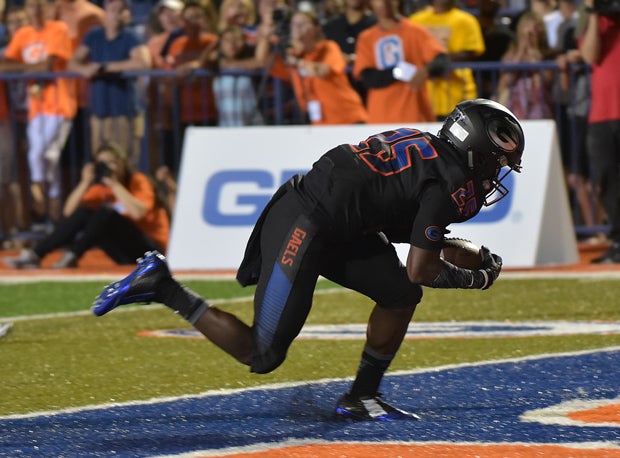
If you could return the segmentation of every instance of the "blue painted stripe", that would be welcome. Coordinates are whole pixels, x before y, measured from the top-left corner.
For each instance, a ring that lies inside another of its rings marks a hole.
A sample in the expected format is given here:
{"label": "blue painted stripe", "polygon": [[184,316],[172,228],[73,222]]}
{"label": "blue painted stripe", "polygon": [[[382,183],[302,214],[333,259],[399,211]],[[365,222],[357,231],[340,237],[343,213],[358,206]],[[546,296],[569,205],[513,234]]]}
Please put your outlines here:
{"label": "blue painted stripe", "polygon": [[276,263],[269,280],[264,296],[259,317],[257,323],[257,333],[259,346],[262,348],[270,346],[288,298],[292,287],[292,283],[287,277],[278,263]]}

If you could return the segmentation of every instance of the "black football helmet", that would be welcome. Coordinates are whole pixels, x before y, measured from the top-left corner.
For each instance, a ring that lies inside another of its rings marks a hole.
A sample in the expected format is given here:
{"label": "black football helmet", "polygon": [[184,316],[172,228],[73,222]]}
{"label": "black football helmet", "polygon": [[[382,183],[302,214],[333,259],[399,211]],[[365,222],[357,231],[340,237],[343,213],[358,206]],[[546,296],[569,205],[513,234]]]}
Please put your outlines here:
{"label": "black football helmet", "polygon": [[[483,205],[488,206],[498,201],[507,194],[508,190],[501,182],[511,171],[520,172],[525,140],[523,130],[516,116],[509,110],[502,105],[491,100],[479,98],[460,102],[446,119],[439,133],[439,137],[447,141],[459,152],[465,155],[469,166],[487,191]],[[509,168],[500,178],[500,172],[503,167]]]}

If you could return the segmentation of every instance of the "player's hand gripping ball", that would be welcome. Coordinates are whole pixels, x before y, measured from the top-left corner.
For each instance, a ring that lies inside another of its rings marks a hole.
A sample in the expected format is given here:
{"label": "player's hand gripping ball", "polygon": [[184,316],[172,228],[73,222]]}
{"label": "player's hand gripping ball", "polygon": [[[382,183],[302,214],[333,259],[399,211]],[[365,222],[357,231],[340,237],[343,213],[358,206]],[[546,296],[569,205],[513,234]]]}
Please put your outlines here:
{"label": "player's hand gripping ball", "polygon": [[473,270],[477,270],[482,268],[483,260],[483,256],[479,247],[470,241],[468,240],[457,238],[446,238],[440,255],[442,259],[458,267]]}

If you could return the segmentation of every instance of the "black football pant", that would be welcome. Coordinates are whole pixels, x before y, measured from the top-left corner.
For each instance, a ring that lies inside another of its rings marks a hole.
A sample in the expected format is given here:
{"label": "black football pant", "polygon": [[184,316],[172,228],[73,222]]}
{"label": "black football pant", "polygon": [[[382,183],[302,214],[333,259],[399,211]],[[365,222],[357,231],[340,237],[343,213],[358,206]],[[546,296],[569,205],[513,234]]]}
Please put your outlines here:
{"label": "black football pant", "polygon": [[266,216],[261,233],[261,271],[254,300],[254,349],[251,367],[253,372],[266,373],[276,369],[284,360],[289,347],[302,328],[311,308],[314,291],[319,275],[373,299],[379,306],[387,308],[402,308],[415,306],[423,296],[421,286],[410,283],[405,268],[399,259],[393,245],[385,243],[377,234],[371,234],[344,241],[332,238],[329,230],[318,226],[306,216],[295,191],[289,191],[273,205]]}
{"label": "black football pant", "polygon": [[127,218],[121,215],[111,207],[105,205],[95,209],[80,206],[70,216],[60,221],[51,234],[36,244],[34,251],[40,258],[58,248],[65,247],[70,250],[79,258],[90,248],[97,247],[101,249],[113,260],[119,264],[132,264],[147,251],[157,250],[162,251],[161,247],[138,228]]}

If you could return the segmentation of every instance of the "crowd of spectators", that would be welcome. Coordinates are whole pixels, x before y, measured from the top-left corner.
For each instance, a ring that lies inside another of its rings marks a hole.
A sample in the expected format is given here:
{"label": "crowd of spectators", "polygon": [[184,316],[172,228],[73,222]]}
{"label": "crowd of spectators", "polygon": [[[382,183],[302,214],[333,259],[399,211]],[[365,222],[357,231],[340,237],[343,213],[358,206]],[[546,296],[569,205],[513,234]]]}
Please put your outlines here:
{"label": "crowd of spectators", "polygon": [[[24,0],[24,5],[2,5],[4,26],[0,31],[3,52],[0,75],[27,72],[70,72],[77,77],[0,79],[0,196],[3,214],[0,235],[5,238],[40,221],[53,226],[61,221],[60,204],[76,182],[75,175],[103,142],[116,141],[127,156],[128,164],[153,176],[172,207],[181,157],[183,132],[189,125],[231,127],[285,123],[296,124],[415,123],[441,120],[462,100],[483,96],[503,102],[522,119],[555,119],[558,123],[567,182],[577,201],[575,223],[595,228],[620,214],[612,204],[620,200],[601,172],[590,181],[591,155],[587,149],[585,124],[590,100],[589,66],[577,66],[585,60],[596,68],[601,57],[592,52],[582,58],[580,35],[597,25],[589,20],[589,29],[579,28],[576,0],[532,0],[528,6],[511,10],[507,0],[478,0],[460,4],[455,0],[404,1],[394,0],[341,0],[288,2],[284,0],[158,0],[144,17],[137,17],[134,0],[103,0],[101,4],[85,0]],[[451,65],[462,62],[497,62],[498,68],[474,73],[471,68]],[[285,96],[279,109],[286,117],[276,120],[272,95],[283,87]],[[557,60],[556,67],[500,68],[499,64],[534,64]],[[613,29],[618,23],[617,16],[593,14],[591,6],[580,14],[607,18],[603,26]],[[603,192],[607,205],[599,206],[599,193]]]}

